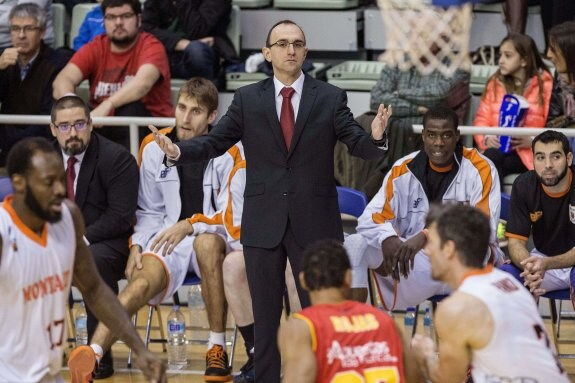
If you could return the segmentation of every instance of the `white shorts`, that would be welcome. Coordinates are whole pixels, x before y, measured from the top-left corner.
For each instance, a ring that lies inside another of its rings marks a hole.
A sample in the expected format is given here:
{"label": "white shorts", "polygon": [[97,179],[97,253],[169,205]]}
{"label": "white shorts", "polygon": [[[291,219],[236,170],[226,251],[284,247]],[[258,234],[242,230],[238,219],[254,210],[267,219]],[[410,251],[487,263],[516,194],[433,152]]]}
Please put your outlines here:
{"label": "white shorts", "polygon": [[[557,290],[566,289],[570,289],[571,285],[570,276],[571,268],[564,268],[562,269],[550,269],[545,271],[544,277],[541,286],[541,288],[548,292]],[[533,249],[530,255],[534,256],[543,257],[547,257],[536,249]]]}
{"label": "white shorts", "polygon": [[[410,306],[415,306],[422,303],[429,298],[435,295],[447,295],[452,290],[445,284],[431,279],[431,266],[428,258],[422,250],[415,255],[414,269],[409,274],[408,278],[400,277],[398,284],[394,307],[394,280],[390,277],[384,277],[374,272],[384,303],[388,309],[403,309]],[[368,269],[377,269],[383,262],[381,250],[368,245],[367,241],[359,233],[345,237],[344,245],[349,255],[352,268],[352,288],[368,288]]]}
{"label": "white shorts", "polygon": [[[148,245],[142,255],[152,256],[156,257],[162,264],[168,280],[167,287],[148,302],[151,305],[156,305],[161,303],[166,297],[170,297],[181,287],[188,272],[192,272],[201,278],[200,269],[198,265],[197,258],[193,246],[196,236],[186,236],[174,249],[171,254],[164,257],[161,253],[154,253],[149,247],[153,242],[153,238],[149,241]],[[226,242],[226,254],[231,251],[230,245]],[[225,241],[225,238],[219,234],[216,234],[222,237]]]}

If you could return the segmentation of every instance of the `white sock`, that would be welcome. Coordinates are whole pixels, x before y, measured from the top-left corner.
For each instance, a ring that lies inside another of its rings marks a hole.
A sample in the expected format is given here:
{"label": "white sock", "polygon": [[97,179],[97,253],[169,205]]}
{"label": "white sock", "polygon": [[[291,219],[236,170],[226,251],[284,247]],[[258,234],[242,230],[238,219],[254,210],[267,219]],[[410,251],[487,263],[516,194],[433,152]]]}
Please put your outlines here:
{"label": "white sock", "polygon": [[100,361],[103,356],[104,352],[101,346],[97,344],[91,344],[90,346],[94,352],[98,363],[98,365]]}
{"label": "white sock", "polygon": [[214,332],[210,331],[209,335],[208,344],[208,350],[212,348],[215,344],[219,345],[225,348],[225,332]]}

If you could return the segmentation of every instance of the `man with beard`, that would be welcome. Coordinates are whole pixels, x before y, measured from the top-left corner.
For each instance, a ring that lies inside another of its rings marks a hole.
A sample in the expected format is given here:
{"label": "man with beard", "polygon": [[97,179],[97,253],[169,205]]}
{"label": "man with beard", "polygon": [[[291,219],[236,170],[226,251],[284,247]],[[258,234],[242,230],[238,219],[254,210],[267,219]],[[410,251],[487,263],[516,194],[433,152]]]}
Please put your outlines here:
{"label": "man with beard", "polygon": [[[65,95],[75,92],[76,88],[83,80],[88,79],[90,83],[90,104],[93,116],[140,116],[171,117],[173,113],[170,91],[170,73],[168,60],[163,45],[151,34],[139,31],[141,20],[141,5],[139,0],[104,0],[101,4],[104,16],[104,25],[106,33],[97,37],[78,51],[55,79],[53,86],[53,97],[58,99]],[[106,127],[101,129],[102,133],[112,140],[127,146],[129,138],[127,129],[115,127]]]}
{"label": "man with beard", "polygon": [[[549,291],[563,289],[575,286],[572,268],[575,263],[575,187],[573,187],[573,156],[566,136],[556,131],[548,130],[535,137],[532,144],[534,159],[534,170],[526,172],[517,178],[513,185],[511,196],[509,218],[507,225],[506,235],[509,239],[508,249],[512,263],[501,267],[511,273],[520,280],[537,296]],[[534,248],[530,253],[526,244],[531,234],[533,236]]]}
{"label": "man with beard", "polygon": [[546,382],[565,383],[569,380],[551,345],[536,303],[527,291],[509,275],[484,263],[484,256],[487,251],[492,233],[489,221],[479,209],[462,205],[453,205],[431,210],[428,220],[429,236],[425,250],[430,259],[432,277],[449,285],[454,292],[438,305],[435,315],[436,329],[439,341],[438,350],[430,337],[416,334],[412,342],[412,350],[419,366],[426,378],[425,382],[442,383],[459,383],[464,381],[469,368],[474,382],[520,382],[541,383]]}
{"label": "man with beard", "polygon": [[[52,145],[45,138],[29,138],[19,142],[12,148],[7,161],[7,168],[15,194],[6,198],[0,208],[0,332],[2,336],[0,347],[0,382],[64,382],[59,373],[62,363],[62,353],[66,335],[65,317],[67,300],[72,282],[82,293],[88,305],[102,321],[116,330],[118,335],[136,352],[138,366],[151,381],[165,382],[164,370],[161,361],[148,351],[130,322],[130,318],[98,274],[88,248],[84,242],[84,224],[79,209],[69,201],[65,201],[66,184],[62,160]],[[72,381],[81,382],[85,376],[72,376]]]}
{"label": "man with beard", "polygon": [[378,287],[384,306],[390,309],[401,309],[419,304],[434,295],[450,293],[449,286],[431,279],[429,259],[423,250],[427,240],[425,221],[431,203],[449,204],[454,203],[476,206],[489,218],[492,230],[491,242],[493,251],[486,255],[485,261],[500,259],[501,253],[496,243],[496,229],[499,218],[501,196],[497,171],[491,161],[474,149],[464,147],[459,143],[458,117],[454,111],[445,107],[434,107],[423,115],[423,150],[414,152],[396,161],[377,194],[370,202],[358,221],[357,233],[346,237],[345,246],[349,253],[352,266],[352,298],[365,302],[367,296],[368,268],[375,270]]}
{"label": "man with beard", "polygon": [[[60,147],[66,170],[66,192],[69,199],[76,202],[82,213],[86,226],[84,240],[91,250],[99,272],[106,284],[117,294],[118,290],[117,281],[124,278],[124,273],[129,253],[128,242],[133,230],[137,205],[139,177],[136,161],[126,149],[93,132],[88,106],[79,96],[66,96],[56,101],[52,109],[50,128]],[[110,376],[113,372],[112,356],[108,352],[102,359],[96,378]],[[89,308],[88,313],[88,334],[91,339],[97,325],[97,320]]]}

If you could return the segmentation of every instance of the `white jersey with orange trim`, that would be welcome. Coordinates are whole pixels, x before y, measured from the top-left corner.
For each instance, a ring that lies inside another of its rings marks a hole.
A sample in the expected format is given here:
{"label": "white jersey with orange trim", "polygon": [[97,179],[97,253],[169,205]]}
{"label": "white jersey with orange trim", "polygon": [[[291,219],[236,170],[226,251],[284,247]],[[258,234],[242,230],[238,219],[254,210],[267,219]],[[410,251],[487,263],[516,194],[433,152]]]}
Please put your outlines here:
{"label": "white jersey with orange trim", "polygon": [[0,264],[0,362],[0,382],[55,382],[62,381],[59,372],[62,365],[62,347],[67,338],[65,321],[67,300],[70,289],[74,264],[76,243],[75,229],[72,216],[66,205],[62,203],[62,218],[58,223],[46,223],[41,236],[32,231],[19,219],[11,205],[12,198],[8,197],[0,208],[0,236],[2,241]]}
{"label": "white jersey with orange trim", "polygon": [[[239,240],[239,228],[243,205],[243,191],[245,184],[245,166],[243,147],[239,142],[222,156],[210,160],[204,172],[203,187],[204,191],[203,214],[196,214],[188,220],[194,228],[194,235],[205,233],[216,233],[226,237],[229,244],[233,249],[242,249]],[[151,141],[142,149],[142,160],[140,168],[140,183],[138,199],[137,221],[132,239],[132,244],[137,244],[144,248],[157,233],[177,223],[181,213],[180,186],[180,180],[176,167],[166,167],[163,162],[164,154],[156,143]]]}
{"label": "white jersey with orange trim", "polygon": [[[408,239],[420,233],[425,226],[426,217],[429,210],[429,202],[421,181],[415,173],[423,173],[423,167],[427,166],[427,157],[423,151],[417,151],[398,160],[387,174],[379,191],[369,203],[362,215],[359,217],[357,230],[367,241],[370,246],[380,249],[383,241],[391,236],[398,236],[404,239]],[[496,230],[500,213],[501,194],[497,170],[491,161],[474,149],[461,147],[454,155],[458,171],[442,197],[442,203],[461,203],[477,207],[489,217],[492,231],[491,242],[496,243]]]}
{"label": "white jersey with orange trim", "polygon": [[533,298],[523,286],[510,274],[497,269],[488,269],[483,272],[466,277],[457,291],[471,295],[485,304],[492,316],[494,324],[494,329],[491,339],[485,347],[479,350],[473,350],[472,361],[472,376],[475,383],[509,382],[542,383],[568,383],[569,379],[560,364],[552,347],[543,322]]}

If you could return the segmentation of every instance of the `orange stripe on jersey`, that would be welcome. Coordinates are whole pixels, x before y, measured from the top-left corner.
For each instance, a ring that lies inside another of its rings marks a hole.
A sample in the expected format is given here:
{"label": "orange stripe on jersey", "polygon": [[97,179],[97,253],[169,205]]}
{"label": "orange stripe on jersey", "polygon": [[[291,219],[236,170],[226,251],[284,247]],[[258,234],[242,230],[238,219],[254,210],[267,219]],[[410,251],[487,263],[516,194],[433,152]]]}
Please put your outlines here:
{"label": "orange stripe on jersey", "polygon": [[477,208],[484,212],[489,219],[491,217],[491,213],[489,203],[489,194],[492,187],[493,182],[492,177],[491,168],[488,162],[482,157],[479,154],[476,150],[464,148],[463,151],[463,156],[470,161],[477,170],[479,172],[483,187],[482,193],[482,197],[475,206]]}
{"label": "orange stripe on jersey", "polygon": [[11,195],[6,197],[2,205],[9,214],[16,226],[24,235],[41,246],[45,248],[47,241],[47,225],[48,224],[44,223],[41,235],[39,235],[30,229],[19,217],[13,208],[12,204],[13,200],[13,196]]}
{"label": "orange stripe on jersey", "polygon": [[521,235],[515,234],[508,232],[506,232],[505,235],[506,237],[511,238],[527,241],[529,240],[529,238]]}
{"label": "orange stripe on jersey", "polygon": [[461,277],[460,285],[464,280],[469,277],[480,275],[487,274],[493,271],[493,264],[489,264],[484,267],[480,269],[475,269],[464,274],[462,278]]}
{"label": "orange stripe on jersey", "polygon": [[295,313],[291,315],[294,318],[303,320],[307,325],[310,331],[310,335],[312,343],[312,351],[316,353],[317,347],[317,337],[316,333],[315,328],[311,320],[301,314]]}
{"label": "orange stripe on jersey", "polygon": [[390,202],[393,196],[393,182],[395,179],[408,172],[407,165],[413,160],[410,158],[405,161],[401,164],[392,168],[390,176],[386,185],[386,199],[384,202],[383,208],[381,213],[374,213],[372,216],[373,221],[378,224],[381,224],[388,220],[394,219],[395,215],[391,207]]}
{"label": "orange stripe on jersey", "polygon": [[222,216],[221,212],[216,214],[212,217],[205,216],[204,214],[195,214],[191,217],[187,219],[188,222],[193,225],[195,223],[199,222],[204,223],[210,225],[219,225],[223,224]]}
{"label": "orange stripe on jersey", "polygon": [[235,226],[233,219],[233,199],[231,190],[232,188],[231,186],[232,180],[238,170],[246,168],[246,162],[243,160],[237,163],[232,170],[229,177],[228,184],[228,204],[226,208],[224,219],[224,224],[231,237],[235,239],[240,239],[241,226]]}
{"label": "orange stripe on jersey", "polygon": [[[143,151],[147,144],[154,141],[154,133],[150,133],[143,139],[139,149],[138,158],[137,157],[138,163],[138,165],[140,165],[142,161],[142,159]],[[172,127],[167,127],[169,128],[164,128],[160,130],[159,131],[160,134],[166,135],[170,133],[173,129]]]}

